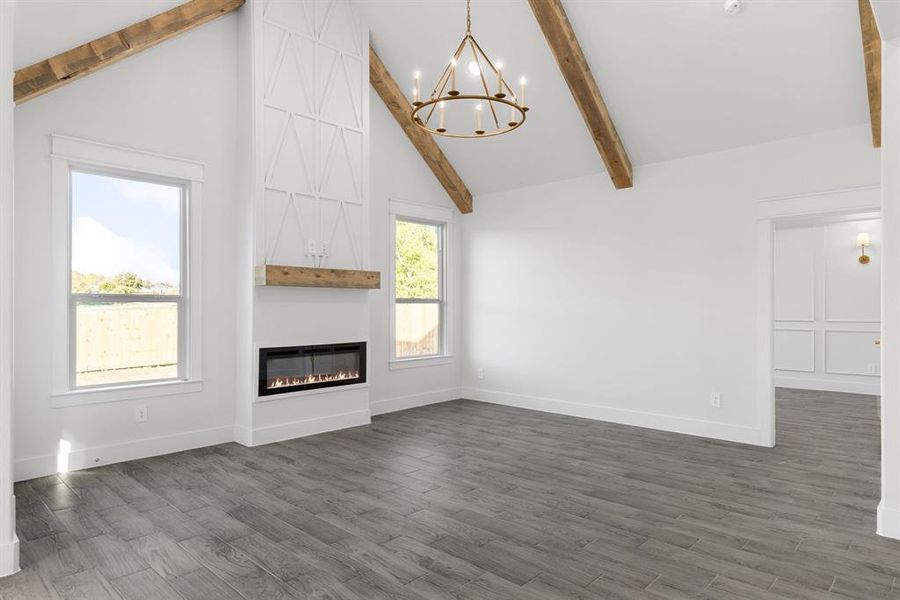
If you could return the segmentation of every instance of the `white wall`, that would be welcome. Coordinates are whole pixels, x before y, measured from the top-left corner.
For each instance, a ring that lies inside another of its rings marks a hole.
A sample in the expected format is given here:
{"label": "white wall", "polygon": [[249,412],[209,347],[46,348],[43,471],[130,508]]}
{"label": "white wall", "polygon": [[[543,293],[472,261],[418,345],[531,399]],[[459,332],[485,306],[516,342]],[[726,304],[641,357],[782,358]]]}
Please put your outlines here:
{"label": "white wall", "polygon": [[[881,266],[881,227],[880,218],[777,229],[774,238],[774,311],[775,321],[774,346],[775,385],[782,387],[855,393],[880,394],[880,348],[873,343],[880,337]],[[854,241],[860,232],[868,232],[873,244],[866,250],[872,261],[865,265],[858,263],[859,252]]]}
{"label": "white wall", "polygon": [[[751,443],[763,443],[754,389],[756,290],[755,269],[756,199],[879,183],[878,152],[872,149],[865,126],[636,168],[634,189],[614,192],[606,174],[478,197],[473,216],[464,220],[464,339],[463,392],[465,397]],[[710,392],[721,393],[721,408],[711,407]]]}
{"label": "white wall", "polygon": [[[236,145],[236,15],[227,16],[16,108],[16,269],[19,274],[15,287],[16,321],[21,324],[15,343],[15,450],[17,479],[54,472],[60,438],[72,442],[71,468],[231,440],[234,419],[235,309],[235,283]],[[50,133],[59,133],[201,161],[207,166],[204,186],[203,233],[203,389],[201,393],[65,408],[51,408],[49,378],[51,259],[50,210]],[[134,404],[148,404],[149,421],[135,424]]]}
{"label": "white wall", "polygon": [[459,301],[461,242],[458,235],[448,243],[450,270],[447,283],[450,300],[448,307],[452,360],[443,364],[391,370],[389,366],[390,348],[389,313],[394,308],[390,306],[389,273],[392,268],[390,246],[390,199],[451,208],[456,224],[466,219],[458,211],[378,96],[373,92],[370,97],[372,131],[371,182],[372,217],[371,226],[371,246],[372,267],[382,272],[382,289],[371,292],[370,369],[370,395],[373,415],[435,402],[459,398],[460,311]]}
{"label": "white wall", "polygon": [[13,62],[13,3],[0,0],[0,577],[16,572],[19,564],[18,542],[15,530],[15,499],[13,493],[13,445],[12,440],[14,340],[13,286],[14,252],[14,172]]}
{"label": "white wall", "polygon": [[[882,458],[881,473],[882,495],[878,510],[878,534],[900,539],[900,371],[897,367],[900,363],[900,313],[895,308],[900,305],[900,38],[895,38],[882,46],[882,140],[881,161],[883,258],[882,269],[882,367],[881,438]],[[890,7],[880,6],[879,24],[884,14],[898,16],[899,7],[894,3]]]}

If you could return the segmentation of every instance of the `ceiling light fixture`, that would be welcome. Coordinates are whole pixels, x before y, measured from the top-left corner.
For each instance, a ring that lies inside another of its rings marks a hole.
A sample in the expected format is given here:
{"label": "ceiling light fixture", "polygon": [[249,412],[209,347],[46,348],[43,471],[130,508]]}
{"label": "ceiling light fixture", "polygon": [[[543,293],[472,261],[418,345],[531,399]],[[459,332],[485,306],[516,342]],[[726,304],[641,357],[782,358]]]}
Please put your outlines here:
{"label": "ceiling light fixture", "polygon": [[[422,100],[420,84],[421,72],[415,71],[411,119],[415,125],[433,134],[458,138],[474,138],[495,136],[513,131],[524,123],[529,108],[525,105],[525,93],[526,79],[522,76],[518,95],[503,78],[503,63],[491,61],[473,36],[471,30],[471,0],[467,0],[466,33],[427,100]],[[457,68],[460,62],[464,60],[468,73],[477,80],[473,90],[461,91],[457,85]],[[469,118],[463,115],[471,110]],[[469,129],[469,124],[474,124],[474,129]]]}

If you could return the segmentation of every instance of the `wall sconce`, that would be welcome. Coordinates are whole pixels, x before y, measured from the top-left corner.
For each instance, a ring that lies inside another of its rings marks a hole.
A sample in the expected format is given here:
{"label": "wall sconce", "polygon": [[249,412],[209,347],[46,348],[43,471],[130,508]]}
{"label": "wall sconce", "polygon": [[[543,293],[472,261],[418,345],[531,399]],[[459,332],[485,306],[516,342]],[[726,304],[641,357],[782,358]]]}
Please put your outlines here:
{"label": "wall sconce", "polygon": [[856,244],[861,250],[861,254],[858,260],[860,264],[868,264],[870,261],[870,257],[866,253],[866,249],[871,243],[870,238],[868,233],[859,233],[857,237]]}

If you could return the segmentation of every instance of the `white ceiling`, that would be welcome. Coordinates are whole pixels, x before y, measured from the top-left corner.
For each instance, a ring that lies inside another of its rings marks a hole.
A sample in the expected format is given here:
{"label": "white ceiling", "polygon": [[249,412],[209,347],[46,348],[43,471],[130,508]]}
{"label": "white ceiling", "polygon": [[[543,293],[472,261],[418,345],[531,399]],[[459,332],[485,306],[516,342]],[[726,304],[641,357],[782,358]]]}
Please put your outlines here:
{"label": "white ceiling", "polygon": [[[565,6],[632,162],[638,165],[865,123],[868,119],[865,81],[856,0],[745,0],[745,11],[736,17],[725,16],[722,0],[564,0]],[[514,82],[520,74],[528,77],[529,120],[519,131],[496,138],[477,140],[438,140],[474,195],[601,172],[605,169],[525,0],[473,0],[473,32],[491,57],[505,61],[505,74]],[[371,29],[372,44],[400,84],[412,88],[412,71],[423,70],[423,88],[431,86],[463,35],[465,23],[465,0],[352,0]],[[16,17],[16,68],[23,67],[177,5],[181,0],[19,0]]]}
{"label": "white ceiling", "polygon": [[[564,0],[565,7],[632,162],[639,165],[865,123],[868,118],[865,79],[856,0],[746,0],[744,12],[732,18],[724,13],[722,0]],[[520,130],[498,138],[479,140],[439,140],[443,149],[475,195],[604,171],[603,165],[526,0],[473,0],[473,32],[490,57],[504,60],[507,76],[528,75],[528,121]],[[413,70],[423,70],[423,88],[432,85],[465,31],[465,0],[354,0],[370,27],[372,44],[402,86],[411,87]]]}
{"label": "white ceiling", "polygon": [[883,40],[887,40],[896,45],[900,39],[900,3],[896,0],[872,0],[872,4],[880,34]]}

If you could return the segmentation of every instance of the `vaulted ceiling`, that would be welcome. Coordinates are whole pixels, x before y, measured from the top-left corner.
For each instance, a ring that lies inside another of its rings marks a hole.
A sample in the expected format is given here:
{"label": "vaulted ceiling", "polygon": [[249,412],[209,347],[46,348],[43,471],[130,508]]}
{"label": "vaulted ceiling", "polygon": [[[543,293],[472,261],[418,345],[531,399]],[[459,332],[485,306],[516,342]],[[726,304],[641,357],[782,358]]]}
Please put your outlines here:
{"label": "vaulted ceiling", "polygon": [[[564,0],[564,5],[632,163],[638,165],[866,123],[868,119],[865,77],[856,0],[745,0],[745,10],[737,16],[725,15],[721,0]],[[488,54],[505,62],[508,77],[529,77],[528,103],[532,109],[526,125],[512,134],[477,141],[439,139],[440,146],[475,195],[605,171],[604,166],[526,0],[473,0],[473,30]],[[425,87],[435,80],[465,31],[465,0],[352,0],[370,28],[373,46],[401,86],[410,83],[413,70],[422,70]],[[22,67],[173,7],[182,0],[33,0],[17,5],[15,67]],[[634,185],[641,185],[638,169]]]}
{"label": "vaulted ceiling", "polygon": [[[726,16],[722,0],[564,0],[564,5],[632,163],[639,165],[866,123],[868,119],[866,89],[857,2],[853,0],[746,0],[742,14]],[[520,73],[529,77],[528,102],[532,109],[525,126],[511,134],[484,140],[439,140],[441,147],[475,195],[605,171],[601,161],[526,0],[473,0],[473,31],[488,54],[504,61],[506,75],[517,78]],[[421,69],[424,84],[432,84],[465,30],[465,0],[354,0],[370,27],[372,44],[397,80],[412,85],[412,71]],[[640,186],[640,172],[635,173],[635,186]]]}

